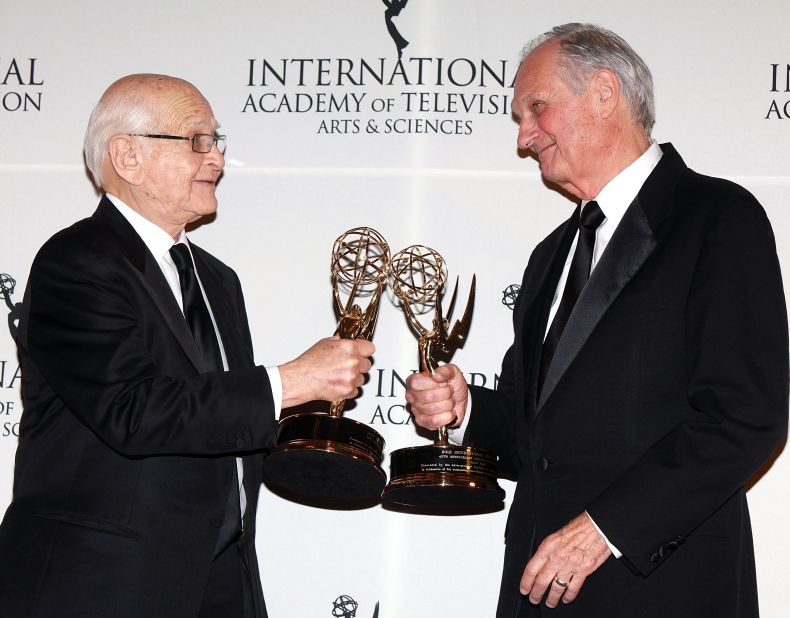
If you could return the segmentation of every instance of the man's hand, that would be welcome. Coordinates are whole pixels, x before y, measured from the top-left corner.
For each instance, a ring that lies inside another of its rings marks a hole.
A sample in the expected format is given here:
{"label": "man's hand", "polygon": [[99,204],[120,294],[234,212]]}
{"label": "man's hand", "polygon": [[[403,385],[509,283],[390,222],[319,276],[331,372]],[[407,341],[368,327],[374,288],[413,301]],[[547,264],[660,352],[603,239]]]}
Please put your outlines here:
{"label": "man's hand", "polygon": [[611,554],[604,538],[597,530],[586,513],[582,513],[558,531],[546,537],[526,566],[520,582],[520,593],[529,596],[530,603],[539,604],[548,590],[546,598],[546,607],[554,608],[561,599],[563,603],[570,603],[577,597],[586,578],[598,568]]}
{"label": "man's hand", "polygon": [[371,342],[361,339],[353,340],[334,337],[322,339],[297,358],[278,367],[282,383],[283,394],[282,407],[286,408],[315,400],[335,401],[357,397],[359,387],[364,383],[366,374],[371,366],[370,356],[374,353],[375,347]]}
{"label": "man's hand", "polygon": [[461,372],[457,366],[451,364],[438,367],[432,375],[427,372],[411,375],[406,381],[407,389],[405,397],[410,406],[417,424],[428,429],[435,429],[454,422],[456,426],[462,422],[466,412],[468,396],[468,386]]}

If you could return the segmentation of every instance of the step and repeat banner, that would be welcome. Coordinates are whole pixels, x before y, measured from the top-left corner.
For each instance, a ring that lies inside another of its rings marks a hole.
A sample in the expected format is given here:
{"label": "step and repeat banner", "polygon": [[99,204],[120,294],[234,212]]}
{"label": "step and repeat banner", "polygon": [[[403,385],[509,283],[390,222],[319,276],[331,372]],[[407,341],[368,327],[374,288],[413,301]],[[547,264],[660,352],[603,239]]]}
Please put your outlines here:
{"label": "step and repeat banner", "polygon": [[[520,48],[533,36],[567,21],[590,21],[615,30],[634,46],[654,72],[658,118],[653,135],[659,142],[672,141],[692,169],[743,183],[763,203],[774,226],[784,273],[790,273],[790,44],[786,35],[790,6],[784,0],[642,4],[625,0],[564,2],[445,0],[239,0],[181,3],[146,0],[109,6],[83,0],[6,0],[0,8],[0,207],[3,235],[0,251],[0,284],[9,326],[0,328],[0,511],[11,501],[15,449],[22,411],[19,365],[13,339],[30,265],[37,249],[52,233],[92,213],[98,201],[81,160],[81,142],[89,113],[104,89],[119,76],[143,71],[170,74],[190,80],[207,96],[228,139],[225,174],[218,187],[219,214],[193,231],[191,238],[235,268],[243,282],[258,364],[284,363],[336,328],[329,268],[334,239],[352,226],[371,226],[383,234],[394,251],[415,243],[432,246],[446,259],[451,281],[459,278],[459,306],[463,306],[474,274],[478,280],[474,316],[466,345],[454,358],[472,383],[495,386],[502,356],[512,337],[512,303],[532,247],[570,214],[574,204],[542,183],[535,159],[519,157],[510,107]],[[264,488],[258,514],[258,546],[264,591],[271,616],[416,618],[492,616],[498,592],[506,511],[470,516],[409,515],[375,506],[359,510],[322,509],[290,502]],[[362,394],[345,415],[375,428],[386,439],[384,470],[392,450],[431,442],[416,429],[404,402],[404,379],[418,367],[416,341],[391,291],[382,296],[374,365]],[[766,468],[749,489],[763,617],[782,618],[790,605],[785,556],[790,548],[790,459],[785,454]],[[504,481],[507,508],[515,485]]]}

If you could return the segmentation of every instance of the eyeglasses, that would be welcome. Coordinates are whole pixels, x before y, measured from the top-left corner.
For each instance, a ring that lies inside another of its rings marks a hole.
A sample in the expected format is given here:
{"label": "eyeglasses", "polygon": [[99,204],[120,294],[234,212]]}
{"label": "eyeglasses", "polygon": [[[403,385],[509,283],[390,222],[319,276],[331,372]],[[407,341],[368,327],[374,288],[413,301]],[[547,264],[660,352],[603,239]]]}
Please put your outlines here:
{"label": "eyeglasses", "polygon": [[225,153],[226,147],[226,135],[197,134],[191,137],[157,134],[129,134],[132,136],[151,138],[190,141],[194,152],[205,154],[210,152],[215,143],[221,155]]}

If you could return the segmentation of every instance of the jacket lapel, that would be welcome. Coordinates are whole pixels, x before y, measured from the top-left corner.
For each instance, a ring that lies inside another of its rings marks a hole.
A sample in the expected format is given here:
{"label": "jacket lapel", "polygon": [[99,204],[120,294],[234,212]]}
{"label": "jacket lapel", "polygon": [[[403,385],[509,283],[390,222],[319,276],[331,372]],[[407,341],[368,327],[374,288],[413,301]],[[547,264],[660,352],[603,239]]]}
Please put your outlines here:
{"label": "jacket lapel", "polygon": [[657,232],[660,223],[671,215],[674,202],[673,197],[679,178],[687,168],[678,154],[669,143],[662,146],[664,156],[645,182],[637,196],[627,210],[582,292],[566,324],[545,379],[536,410],[538,414],[602,317],[623,289],[639,270],[656,247],[659,240]]}
{"label": "jacket lapel", "polygon": [[202,253],[195,245],[191,245],[196,267],[218,328],[229,369],[248,367],[254,364],[252,357],[243,343],[244,340],[238,328],[238,319],[229,302],[229,291],[225,286],[217,273],[204,258]]}
{"label": "jacket lapel", "polygon": [[119,241],[119,248],[132,267],[131,271],[148,293],[181,347],[197,371],[202,371],[201,356],[182,313],[155,259],[134,229],[109,200],[104,195],[94,216],[105,224]]}
{"label": "jacket lapel", "polygon": [[515,340],[518,344],[516,351],[516,375],[527,375],[524,385],[518,380],[517,385],[526,386],[518,394],[525,403],[525,408],[528,418],[534,415],[536,402],[535,397],[539,364],[549,311],[566,258],[577,229],[580,209],[577,207],[571,217],[550,236],[539,254],[534,256],[535,265],[527,270],[514,314]]}
{"label": "jacket lapel", "polygon": [[627,210],[578,299],[569,317],[558,344],[544,382],[537,408],[539,412],[605,312],[638,270],[656,246],[656,241],[637,197]]}

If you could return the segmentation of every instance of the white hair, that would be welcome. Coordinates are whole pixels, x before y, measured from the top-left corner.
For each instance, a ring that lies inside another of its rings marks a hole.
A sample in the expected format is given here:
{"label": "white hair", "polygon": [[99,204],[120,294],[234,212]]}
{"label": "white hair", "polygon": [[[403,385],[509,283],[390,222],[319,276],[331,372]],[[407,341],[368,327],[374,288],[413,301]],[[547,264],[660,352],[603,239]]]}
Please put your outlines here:
{"label": "white hair", "polygon": [[565,58],[563,80],[574,94],[578,95],[585,91],[592,73],[601,69],[609,69],[616,75],[628,105],[629,111],[633,120],[643,125],[648,137],[655,122],[655,108],[652,75],[646,64],[627,42],[615,33],[596,25],[581,23],[570,23],[558,26],[534,39],[525,46],[521,55],[522,60],[539,45],[550,40],[558,40],[560,47],[560,53]]}
{"label": "white hair", "polygon": [[115,94],[105,94],[93,110],[89,120],[84,139],[83,151],[85,162],[93,178],[94,183],[100,190],[104,188],[102,173],[103,158],[107,153],[110,139],[116,134],[151,133],[162,132],[153,115],[153,111],[143,93],[127,92],[122,96]]}

